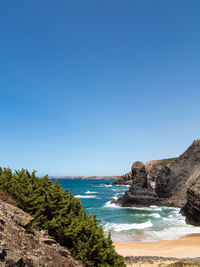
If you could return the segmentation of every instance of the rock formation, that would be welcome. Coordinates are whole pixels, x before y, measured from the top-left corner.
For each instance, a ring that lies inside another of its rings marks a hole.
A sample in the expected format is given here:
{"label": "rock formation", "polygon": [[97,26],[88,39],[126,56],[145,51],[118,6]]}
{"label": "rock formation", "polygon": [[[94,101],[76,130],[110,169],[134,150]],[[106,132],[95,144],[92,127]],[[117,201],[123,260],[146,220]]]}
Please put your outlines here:
{"label": "rock formation", "polygon": [[133,182],[128,191],[126,191],[124,196],[116,201],[118,203],[123,206],[128,206],[132,205],[137,206],[144,206],[153,205],[157,204],[158,197],[152,188],[147,178],[147,174],[146,171],[145,166],[142,162],[136,161],[132,166],[132,172],[131,174],[133,178]]}
{"label": "rock formation", "polygon": [[[147,177],[153,187],[155,187],[155,182],[163,166],[169,166],[173,163],[176,158],[169,158],[171,159],[154,160],[150,161],[145,164],[146,174],[147,172]],[[121,176],[111,184],[115,185],[132,185],[134,177],[132,176],[132,172],[128,172],[127,174]]]}
{"label": "rock formation", "polygon": [[157,194],[160,198],[167,198],[169,204],[178,206],[182,207],[186,202],[186,194],[187,190],[190,186],[197,178],[200,174],[200,139],[195,141],[194,141],[190,147],[171,164],[169,168],[167,167],[162,168],[156,180],[156,186],[155,190]]}
{"label": "rock formation", "polygon": [[121,176],[111,184],[115,185],[132,185],[133,181],[132,174],[132,172],[130,172],[126,173],[127,174]]}
{"label": "rock formation", "polygon": [[0,199],[5,202],[12,205],[16,206],[16,201],[13,199],[7,196],[3,190],[1,188],[0,190]]}
{"label": "rock formation", "polygon": [[193,225],[198,226],[200,226],[200,174],[199,176],[192,184],[188,189],[187,192],[187,201],[183,208],[182,207],[181,212],[185,217],[186,215],[186,222]]}
{"label": "rock formation", "polygon": [[[38,231],[31,228],[32,217],[20,209],[14,206],[0,200],[0,266],[3,267],[5,266],[10,267],[16,266],[31,267],[47,266],[50,267],[66,267],[85,266],[74,259],[67,250],[60,246],[56,241],[52,239],[43,231]],[[0,193],[3,193],[2,189]]]}
{"label": "rock formation", "polygon": [[[182,207],[186,202],[186,193],[188,189],[187,197],[189,199],[187,208],[188,212],[188,222],[189,220],[189,210],[194,210],[191,212],[195,213],[196,206],[192,204],[192,194],[195,194],[193,182],[197,180],[200,175],[200,140],[195,140],[192,144],[182,155],[175,159],[167,159],[160,161],[151,161],[145,165],[140,162],[135,162],[133,165],[131,174],[132,184],[129,189],[122,198],[118,199],[116,202],[123,206],[146,205],[158,205]],[[151,185],[154,179],[155,181],[155,189]]]}

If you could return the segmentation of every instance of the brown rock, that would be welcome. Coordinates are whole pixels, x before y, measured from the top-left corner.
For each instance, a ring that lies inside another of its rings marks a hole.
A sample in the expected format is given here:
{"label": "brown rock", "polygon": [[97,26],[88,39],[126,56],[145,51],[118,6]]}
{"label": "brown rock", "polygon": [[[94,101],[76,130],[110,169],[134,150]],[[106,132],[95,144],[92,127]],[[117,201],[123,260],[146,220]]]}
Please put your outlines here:
{"label": "brown rock", "polygon": [[152,188],[147,178],[147,174],[145,169],[145,165],[141,162],[138,161],[133,163],[132,167],[132,171],[133,183],[130,187],[128,191],[126,191],[124,196],[116,201],[112,201],[115,203],[118,203],[123,206],[147,206],[159,204],[158,203],[159,200],[155,192]]}
{"label": "brown rock", "polygon": [[133,163],[132,167],[132,171],[133,183],[134,187],[137,186],[142,188],[146,188],[148,187],[147,180],[147,174],[146,172],[144,163],[140,162],[141,161],[137,161]]}
{"label": "brown rock", "polygon": [[5,202],[10,204],[16,206],[16,201],[13,199],[7,196],[5,192],[1,189],[0,190],[0,199]]}
{"label": "brown rock", "polygon": [[[140,162],[135,162],[132,167],[132,185],[122,198],[116,201],[122,205],[130,206],[139,205],[156,205],[171,206],[182,207],[186,202],[186,194],[187,190],[200,175],[200,139],[193,142],[191,146],[181,155],[178,158],[164,159],[160,161],[154,161],[144,164]],[[188,197],[195,193],[189,189],[189,190]],[[155,183],[155,187],[152,183],[154,179]]]}
{"label": "brown rock", "polygon": [[[1,226],[0,235],[0,267],[12,266],[37,267],[42,266],[47,267],[70,267],[85,266],[80,262],[76,261],[70,254],[67,250],[60,246],[56,241],[51,239],[45,232],[35,230],[30,228],[31,227],[32,217],[27,214],[18,208],[11,205],[0,200],[0,228]],[[27,225],[29,225],[29,232],[32,233],[27,233]]]}
{"label": "brown rock", "polygon": [[126,174],[121,176],[111,184],[115,185],[132,185],[133,181],[132,175],[132,171],[127,173]]}
{"label": "brown rock", "polygon": [[[155,182],[160,173],[161,170],[163,166],[168,166],[168,167],[174,162],[176,158],[168,158],[170,159],[154,160],[150,161],[145,164],[145,168],[148,180],[149,180],[152,187],[155,188]],[[133,181],[132,171],[126,174],[121,176],[116,180],[113,183],[113,185],[132,185]]]}

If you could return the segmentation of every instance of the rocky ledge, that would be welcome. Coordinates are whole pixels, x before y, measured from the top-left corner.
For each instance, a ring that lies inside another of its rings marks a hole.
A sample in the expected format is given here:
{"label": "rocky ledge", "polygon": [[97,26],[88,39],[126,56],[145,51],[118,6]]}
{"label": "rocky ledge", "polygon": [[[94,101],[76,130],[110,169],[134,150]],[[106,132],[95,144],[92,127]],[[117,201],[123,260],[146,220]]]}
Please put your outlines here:
{"label": "rocky ledge", "polygon": [[[31,224],[34,219],[29,215],[20,209],[12,205],[4,202],[1,197],[0,202],[0,267],[12,267],[16,266],[25,267],[37,267],[41,266],[56,267],[71,267],[84,266],[83,264],[77,261],[72,257],[68,251],[59,245],[56,241],[52,239],[43,231],[38,231],[31,228]],[[1,192],[1,196],[5,197],[5,193]],[[5,200],[13,202],[9,197]]]}
{"label": "rocky ledge", "polygon": [[115,185],[132,185],[133,181],[132,174],[132,172],[130,172],[126,173],[127,174],[121,176],[111,184]]}

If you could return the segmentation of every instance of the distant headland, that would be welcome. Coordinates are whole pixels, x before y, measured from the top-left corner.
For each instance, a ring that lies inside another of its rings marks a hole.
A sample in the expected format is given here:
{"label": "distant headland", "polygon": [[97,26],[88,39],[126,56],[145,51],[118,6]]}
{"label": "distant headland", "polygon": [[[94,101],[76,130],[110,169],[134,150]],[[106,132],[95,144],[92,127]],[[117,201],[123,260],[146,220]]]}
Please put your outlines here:
{"label": "distant headland", "polygon": [[49,176],[50,179],[109,179],[111,180],[116,179],[117,179],[121,176]]}

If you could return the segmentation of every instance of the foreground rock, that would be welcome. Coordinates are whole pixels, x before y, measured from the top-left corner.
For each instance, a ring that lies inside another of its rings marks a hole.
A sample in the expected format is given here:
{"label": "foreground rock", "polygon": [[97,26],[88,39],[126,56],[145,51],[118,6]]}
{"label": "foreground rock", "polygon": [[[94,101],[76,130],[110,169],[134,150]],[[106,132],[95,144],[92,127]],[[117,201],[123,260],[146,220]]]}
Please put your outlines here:
{"label": "foreground rock", "polygon": [[7,196],[3,190],[1,188],[0,191],[0,200],[2,200],[2,201],[12,205],[16,206],[16,201],[13,199]]}
{"label": "foreground rock", "polygon": [[147,180],[147,175],[146,171],[145,166],[143,163],[138,161],[133,164],[132,168],[132,172],[133,182],[128,191],[126,191],[124,196],[116,201],[115,200],[115,204],[116,202],[123,206],[128,206],[132,205],[137,206],[145,206],[154,205],[158,204],[158,200],[159,200],[155,192],[151,186],[148,179]]}
{"label": "foreground rock", "polygon": [[0,266],[3,267],[22,266],[39,267],[66,267],[85,266],[77,261],[70,255],[70,253],[58,244],[52,239],[43,231],[38,231],[31,229],[31,223],[33,218],[24,212],[20,209],[14,206],[0,200]]}
{"label": "foreground rock", "polygon": [[184,207],[182,208],[181,213],[186,216],[186,222],[193,225],[198,226],[200,226],[200,174],[199,177],[197,179],[190,187],[187,191],[187,201]]}

